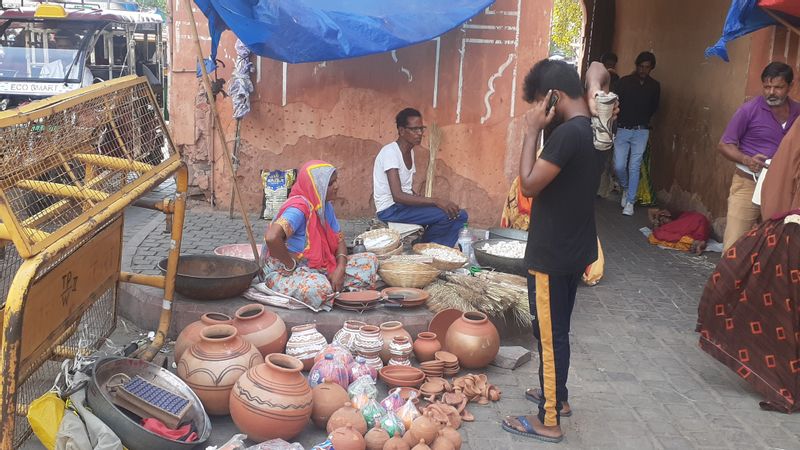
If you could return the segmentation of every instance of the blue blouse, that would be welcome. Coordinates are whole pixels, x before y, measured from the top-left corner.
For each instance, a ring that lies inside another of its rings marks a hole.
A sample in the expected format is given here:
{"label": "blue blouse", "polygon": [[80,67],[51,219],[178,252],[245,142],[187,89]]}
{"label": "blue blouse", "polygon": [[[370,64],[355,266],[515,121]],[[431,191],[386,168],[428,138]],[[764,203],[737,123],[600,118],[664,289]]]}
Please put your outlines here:
{"label": "blue blouse", "polygon": [[[306,219],[303,213],[298,209],[293,207],[289,207],[277,218],[275,219],[275,223],[281,226],[287,236],[286,244],[289,251],[296,254],[303,253],[307,245],[306,226]],[[335,232],[339,233],[341,230],[334,211],[333,205],[329,201],[325,208],[325,217],[328,225]]]}

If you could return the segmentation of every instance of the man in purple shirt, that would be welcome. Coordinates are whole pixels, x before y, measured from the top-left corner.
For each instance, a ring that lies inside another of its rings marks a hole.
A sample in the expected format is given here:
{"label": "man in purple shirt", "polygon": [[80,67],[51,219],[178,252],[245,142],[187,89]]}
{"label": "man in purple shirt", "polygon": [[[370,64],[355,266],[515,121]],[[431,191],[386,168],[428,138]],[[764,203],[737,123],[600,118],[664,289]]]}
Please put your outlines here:
{"label": "man in purple shirt", "polygon": [[725,158],[737,164],[729,192],[726,230],[724,236],[724,249],[728,248],[756,224],[760,216],[760,208],[752,202],[758,175],[775,153],[782,139],[800,113],[800,104],[790,99],[788,95],[793,83],[793,71],[791,67],[781,62],[773,62],[766,66],[761,75],[763,95],[752,99],[741,106],[733,116],[719,142],[718,150]]}

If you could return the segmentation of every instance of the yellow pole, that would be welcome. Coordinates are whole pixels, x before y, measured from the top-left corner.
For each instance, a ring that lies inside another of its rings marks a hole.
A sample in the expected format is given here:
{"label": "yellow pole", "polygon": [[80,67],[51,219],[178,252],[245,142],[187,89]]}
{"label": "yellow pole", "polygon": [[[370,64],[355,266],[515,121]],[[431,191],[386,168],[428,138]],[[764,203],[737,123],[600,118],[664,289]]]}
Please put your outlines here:
{"label": "yellow pole", "polygon": [[[222,146],[225,156],[224,160],[230,173],[233,187],[233,192],[239,204],[249,241],[254,255],[259,255],[258,248],[255,240],[247,213],[243,198],[241,194],[237,180],[234,173],[232,157],[221,126],[215,127],[215,129]],[[212,91],[207,71],[206,70],[196,22],[193,11],[191,0],[184,0],[190,19],[192,27],[193,38],[197,54],[202,73],[202,79],[212,114],[212,118],[217,124],[221,124],[216,108],[215,101]]]}
{"label": "yellow pole", "polygon": [[153,169],[153,165],[148,164],[137,161],[102,155],[86,154],[76,154],[74,157],[80,161],[90,165],[98,166],[120,171],[133,171],[141,173],[147,172]]}
{"label": "yellow pole", "polygon": [[79,189],[74,186],[67,185],[60,183],[49,182],[34,180],[22,180],[16,183],[17,187],[34,191],[43,194],[62,197],[72,198],[82,200],[89,200],[99,202],[104,200],[109,196],[104,192],[87,188]]}

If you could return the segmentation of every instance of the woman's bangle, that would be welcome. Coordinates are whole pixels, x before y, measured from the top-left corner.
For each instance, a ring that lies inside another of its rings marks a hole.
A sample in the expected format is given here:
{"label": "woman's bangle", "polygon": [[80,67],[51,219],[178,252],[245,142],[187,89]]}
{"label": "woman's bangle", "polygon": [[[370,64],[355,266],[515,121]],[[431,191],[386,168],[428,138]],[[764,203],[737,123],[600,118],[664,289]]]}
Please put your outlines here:
{"label": "woman's bangle", "polygon": [[347,255],[342,253],[340,253],[336,255],[336,259],[338,259],[340,257],[345,257],[343,258],[347,259]]}
{"label": "woman's bangle", "polygon": [[291,269],[288,269],[284,263],[284,269],[289,272],[294,272],[297,267],[297,259],[296,261],[293,257],[292,262],[293,260],[293,265]]}

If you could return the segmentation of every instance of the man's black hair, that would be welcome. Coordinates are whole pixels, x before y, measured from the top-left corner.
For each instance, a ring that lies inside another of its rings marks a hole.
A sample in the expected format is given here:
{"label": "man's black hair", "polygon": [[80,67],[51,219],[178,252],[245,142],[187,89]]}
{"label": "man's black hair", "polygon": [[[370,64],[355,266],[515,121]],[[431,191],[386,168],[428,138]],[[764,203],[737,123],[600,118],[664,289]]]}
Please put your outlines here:
{"label": "man's black hair", "polygon": [[612,61],[616,64],[618,62],[618,58],[616,54],[612,52],[607,52],[600,56],[600,62],[604,64],[608,61]]}
{"label": "man's black hair", "polygon": [[782,62],[774,61],[767,65],[762,72],[761,77],[762,82],[779,77],[783,78],[787,84],[791,84],[793,80],[793,69],[788,65]]}
{"label": "man's black hair", "polygon": [[635,61],[635,65],[637,66],[645,62],[651,62],[651,69],[654,69],[656,66],[656,59],[655,55],[651,52],[647,51],[642,51],[637,57]]}
{"label": "man's black hair", "polygon": [[405,108],[397,114],[396,119],[396,124],[398,128],[408,126],[408,119],[411,117],[422,117],[421,113],[417,110],[412,108]]}
{"label": "man's black hair", "polygon": [[581,97],[584,93],[582,84],[578,74],[573,66],[563,61],[544,59],[535,64],[525,78],[524,83],[524,100],[531,104],[538,97],[542,97],[546,95],[549,90],[559,90],[563,92],[573,99]]}

